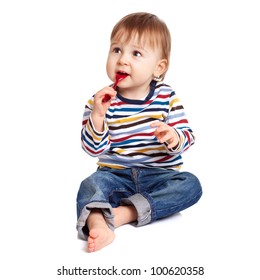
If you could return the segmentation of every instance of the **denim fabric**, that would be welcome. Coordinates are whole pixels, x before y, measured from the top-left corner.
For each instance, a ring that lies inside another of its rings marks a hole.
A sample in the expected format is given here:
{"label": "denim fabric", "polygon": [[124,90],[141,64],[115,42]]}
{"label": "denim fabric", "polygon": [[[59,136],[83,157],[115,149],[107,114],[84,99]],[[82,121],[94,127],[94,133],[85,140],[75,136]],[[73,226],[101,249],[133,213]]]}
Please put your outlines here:
{"label": "denim fabric", "polygon": [[202,189],[199,180],[192,174],[188,172],[181,172],[173,170],[169,170],[160,168],[143,168],[113,169],[105,167],[99,169],[81,183],[77,198],[77,218],[78,216],[77,228],[80,238],[86,239],[88,234],[88,230],[86,226],[86,221],[92,208],[98,208],[102,210],[105,220],[110,228],[114,230],[113,217],[113,208],[122,205],[132,205],[136,208],[138,215],[137,226],[141,226],[181,211],[195,204],[200,198],[202,194]]}

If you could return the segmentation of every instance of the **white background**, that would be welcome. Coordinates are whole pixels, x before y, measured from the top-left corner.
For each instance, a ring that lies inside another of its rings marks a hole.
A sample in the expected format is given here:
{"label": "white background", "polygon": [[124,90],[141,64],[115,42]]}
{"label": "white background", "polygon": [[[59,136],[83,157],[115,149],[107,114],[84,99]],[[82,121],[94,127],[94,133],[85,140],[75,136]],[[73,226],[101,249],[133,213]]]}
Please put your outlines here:
{"label": "white background", "polygon": [[[0,244],[1,264],[0,279],[108,279],[104,276],[57,276],[57,269],[62,267],[109,268],[113,265],[119,268],[140,268],[148,271],[139,277],[110,277],[110,279],[152,279],[149,274],[151,266],[204,266],[206,275],[193,277],[197,279],[259,279],[259,183],[258,179],[259,141],[259,83],[260,48],[259,37],[259,8],[256,1],[191,1],[138,0],[126,1],[1,1],[0,8],[0,142],[1,173],[0,180],[0,211],[1,233]],[[145,11],[155,13],[167,23],[172,35],[172,50],[171,65],[165,81],[173,87],[183,102],[192,127],[197,137],[197,142],[184,156],[184,169],[193,172],[200,178],[204,191],[203,197],[197,205],[173,217],[138,229],[129,225],[119,228],[114,243],[102,250],[93,254],[85,253],[85,242],[78,240],[75,227],[76,221],[76,211],[75,200],[80,182],[94,171],[96,160],[89,157],[81,150],[80,143],[81,120],[85,103],[91,95],[109,83],[105,70],[110,33],[115,23],[127,13]],[[159,279],[192,279],[193,276],[161,276],[155,276]]]}

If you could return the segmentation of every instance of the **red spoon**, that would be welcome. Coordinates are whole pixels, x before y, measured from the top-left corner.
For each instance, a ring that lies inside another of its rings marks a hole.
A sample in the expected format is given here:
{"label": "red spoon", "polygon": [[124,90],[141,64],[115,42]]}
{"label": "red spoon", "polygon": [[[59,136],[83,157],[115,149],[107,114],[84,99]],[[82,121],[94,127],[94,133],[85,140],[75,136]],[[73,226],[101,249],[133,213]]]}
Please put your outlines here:
{"label": "red spoon", "polygon": [[[128,76],[127,74],[119,73],[117,73],[116,76],[116,80],[113,86],[113,89],[116,90],[117,84],[122,80]],[[103,99],[102,102],[107,102],[111,99],[110,95],[106,94]]]}

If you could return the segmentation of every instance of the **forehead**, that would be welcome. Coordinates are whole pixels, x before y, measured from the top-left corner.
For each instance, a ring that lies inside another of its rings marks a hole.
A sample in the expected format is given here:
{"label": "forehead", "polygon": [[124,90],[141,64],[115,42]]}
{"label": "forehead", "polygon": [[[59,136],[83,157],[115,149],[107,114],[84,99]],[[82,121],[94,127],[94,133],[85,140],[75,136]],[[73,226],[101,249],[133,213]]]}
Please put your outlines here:
{"label": "forehead", "polygon": [[132,30],[130,31],[126,29],[121,28],[115,33],[113,37],[111,37],[111,43],[119,42],[125,44],[126,44],[130,43],[134,45],[142,48],[149,47],[154,48],[159,46],[157,43],[156,36],[148,31],[144,32],[141,33],[136,30]]}

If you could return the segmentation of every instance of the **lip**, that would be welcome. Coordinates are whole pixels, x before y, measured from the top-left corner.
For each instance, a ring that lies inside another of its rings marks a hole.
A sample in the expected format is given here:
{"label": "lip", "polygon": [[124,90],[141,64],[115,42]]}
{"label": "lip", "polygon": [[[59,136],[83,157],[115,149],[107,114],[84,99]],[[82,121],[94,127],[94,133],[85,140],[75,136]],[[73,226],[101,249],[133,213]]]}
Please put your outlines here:
{"label": "lip", "polygon": [[119,71],[116,72],[116,74],[124,75],[129,76],[129,74],[127,72],[119,70]]}

